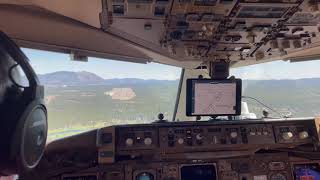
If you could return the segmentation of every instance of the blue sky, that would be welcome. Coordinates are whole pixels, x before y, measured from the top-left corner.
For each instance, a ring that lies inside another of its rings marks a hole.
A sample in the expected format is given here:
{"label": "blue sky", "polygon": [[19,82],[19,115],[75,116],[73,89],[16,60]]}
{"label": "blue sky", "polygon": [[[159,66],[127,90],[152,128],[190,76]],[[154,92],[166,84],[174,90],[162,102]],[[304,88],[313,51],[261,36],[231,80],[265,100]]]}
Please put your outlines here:
{"label": "blue sky", "polygon": [[[130,78],[153,79],[170,80],[179,79],[180,75],[181,69],[176,67],[154,63],[144,64],[131,63],[93,58],[89,58],[89,62],[79,62],[71,61],[69,55],[65,54],[43,51],[27,49],[23,49],[23,50],[29,58],[33,67],[38,74],[43,74],[58,71],[85,71],[92,72],[106,79],[117,78]],[[231,74],[243,79],[294,79],[305,78],[320,77],[320,60],[316,61],[312,61],[296,63],[292,63],[281,61],[274,62],[234,69],[231,70]]]}
{"label": "blue sky", "polygon": [[320,60],[315,60],[317,61],[310,61],[291,63],[287,61],[277,61],[261,64],[244,67],[238,68],[232,70],[231,73],[237,75],[235,76],[244,79],[280,79],[290,79],[313,78],[319,78],[320,76]]}
{"label": "blue sky", "polygon": [[129,78],[152,79],[164,79],[171,80],[178,79],[180,76],[181,69],[176,67],[153,63],[146,64],[142,64],[125,62],[102,59],[94,58],[89,58],[89,62],[76,62],[70,60],[70,56],[66,54],[35,50],[27,49],[22,49],[26,54],[30,60],[33,67],[38,74],[43,74],[58,71],[86,71],[94,73],[106,79],[119,78]]}

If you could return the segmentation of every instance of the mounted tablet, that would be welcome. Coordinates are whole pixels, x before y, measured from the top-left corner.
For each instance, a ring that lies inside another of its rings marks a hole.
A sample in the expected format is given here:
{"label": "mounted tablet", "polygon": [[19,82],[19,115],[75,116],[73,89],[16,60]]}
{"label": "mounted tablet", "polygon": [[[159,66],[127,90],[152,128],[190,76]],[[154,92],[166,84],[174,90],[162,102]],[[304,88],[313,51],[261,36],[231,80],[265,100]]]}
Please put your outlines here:
{"label": "mounted tablet", "polygon": [[241,79],[220,80],[204,79],[187,79],[186,115],[189,116],[233,116],[241,114],[241,99],[242,83]]}

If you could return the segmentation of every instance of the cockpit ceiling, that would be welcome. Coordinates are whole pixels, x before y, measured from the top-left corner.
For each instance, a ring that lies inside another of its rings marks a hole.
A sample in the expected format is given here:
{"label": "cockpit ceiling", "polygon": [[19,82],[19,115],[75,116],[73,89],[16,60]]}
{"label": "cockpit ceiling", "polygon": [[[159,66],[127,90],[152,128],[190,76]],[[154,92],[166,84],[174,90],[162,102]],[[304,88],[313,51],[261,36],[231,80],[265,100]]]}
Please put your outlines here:
{"label": "cockpit ceiling", "polygon": [[89,0],[57,0],[53,1],[37,0],[24,1],[18,0],[0,0],[0,29],[6,32],[22,46],[69,53],[73,52],[80,55],[100,57],[141,63],[156,62],[183,67],[195,68],[209,61],[218,60],[230,61],[233,66],[243,66],[277,60],[296,60],[317,59],[320,55],[320,2],[316,0]]}

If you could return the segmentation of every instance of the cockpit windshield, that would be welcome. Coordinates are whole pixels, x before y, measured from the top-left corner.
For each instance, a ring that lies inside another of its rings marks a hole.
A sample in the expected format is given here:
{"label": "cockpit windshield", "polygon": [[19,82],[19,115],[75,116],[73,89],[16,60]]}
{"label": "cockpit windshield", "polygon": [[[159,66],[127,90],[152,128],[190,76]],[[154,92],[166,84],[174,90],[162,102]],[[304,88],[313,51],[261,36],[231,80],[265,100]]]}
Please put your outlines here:
{"label": "cockpit windshield", "polygon": [[158,114],[162,113],[165,119],[171,120],[173,115],[175,102],[179,83],[181,68],[153,63],[147,64],[140,64],[91,58],[86,62],[79,62],[71,61],[69,55],[36,50],[24,49],[24,51],[29,58],[33,67],[38,75],[40,81],[45,87],[45,99],[48,111],[49,134],[49,140],[56,139],[76,134],[93,129],[100,128],[106,126],[122,124],[127,124],[150,123],[158,119]]}
{"label": "cockpit windshield", "polygon": [[[201,74],[204,78],[208,77],[208,72],[204,69],[197,70],[183,69],[176,67],[154,63],[142,64],[91,58],[86,62],[71,61],[69,55],[29,49],[23,49],[39,77],[40,81],[45,87],[45,100],[47,105],[49,118],[49,141],[110,125],[127,124],[149,123],[159,120],[158,114],[163,114],[165,120],[174,121],[196,120],[196,117],[186,117],[186,102],[185,83],[187,78],[196,78]],[[310,117],[319,116],[320,108],[320,73],[318,69],[320,61],[310,61],[294,63],[281,61],[266,63],[244,67],[232,68],[229,74],[242,79],[242,106],[241,119],[277,118],[282,117]]]}
{"label": "cockpit windshield", "polygon": [[283,61],[276,61],[267,63],[245,67],[233,69],[231,73],[240,78],[244,79],[242,87],[243,102],[247,102],[250,112],[255,114],[258,118],[264,116],[262,111],[266,111],[269,113],[268,117],[315,117],[320,115],[320,102],[318,99],[320,96],[320,71],[316,69],[320,66],[320,61],[309,61],[292,63]]}

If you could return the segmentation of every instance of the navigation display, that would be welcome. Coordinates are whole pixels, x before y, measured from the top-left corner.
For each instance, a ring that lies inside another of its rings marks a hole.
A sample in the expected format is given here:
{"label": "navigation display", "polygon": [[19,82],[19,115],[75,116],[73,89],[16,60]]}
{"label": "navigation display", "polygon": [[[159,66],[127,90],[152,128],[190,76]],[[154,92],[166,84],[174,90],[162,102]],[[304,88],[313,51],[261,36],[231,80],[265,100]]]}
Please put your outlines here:
{"label": "navigation display", "polygon": [[320,165],[318,163],[315,163],[311,164],[303,164],[295,165],[294,168],[294,176],[295,180],[316,180],[320,179]]}
{"label": "navigation display", "polygon": [[222,80],[200,79],[187,79],[187,116],[211,116],[234,115],[240,115],[241,111],[241,79],[229,80]]}

